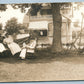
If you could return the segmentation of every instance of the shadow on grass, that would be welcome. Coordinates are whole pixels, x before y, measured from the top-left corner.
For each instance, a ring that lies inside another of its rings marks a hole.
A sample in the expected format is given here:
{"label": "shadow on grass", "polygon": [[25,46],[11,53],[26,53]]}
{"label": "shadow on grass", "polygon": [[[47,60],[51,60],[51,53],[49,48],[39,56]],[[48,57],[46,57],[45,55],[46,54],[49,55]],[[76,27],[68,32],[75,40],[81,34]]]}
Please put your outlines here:
{"label": "shadow on grass", "polygon": [[25,60],[21,60],[16,57],[13,56],[9,53],[11,52],[6,52],[4,56],[0,56],[0,62],[10,63],[11,64],[24,63],[30,64],[43,63],[59,62],[69,63],[80,64],[84,64],[84,55],[79,54],[71,51],[72,52],[63,51],[65,52],[59,53],[54,53],[54,54],[49,51],[40,51],[34,54],[36,55],[34,56],[29,57],[28,54]]}

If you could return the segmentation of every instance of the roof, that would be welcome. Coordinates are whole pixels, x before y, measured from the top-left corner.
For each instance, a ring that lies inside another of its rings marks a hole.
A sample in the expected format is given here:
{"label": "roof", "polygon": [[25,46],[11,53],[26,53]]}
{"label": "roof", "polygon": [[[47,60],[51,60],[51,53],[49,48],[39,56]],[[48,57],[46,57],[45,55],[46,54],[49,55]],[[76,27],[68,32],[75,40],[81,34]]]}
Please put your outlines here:
{"label": "roof", "polygon": [[28,29],[31,30],[48,30],[48,22],[46,21],[38,21],[34,22],[30,22],[29,25]]}

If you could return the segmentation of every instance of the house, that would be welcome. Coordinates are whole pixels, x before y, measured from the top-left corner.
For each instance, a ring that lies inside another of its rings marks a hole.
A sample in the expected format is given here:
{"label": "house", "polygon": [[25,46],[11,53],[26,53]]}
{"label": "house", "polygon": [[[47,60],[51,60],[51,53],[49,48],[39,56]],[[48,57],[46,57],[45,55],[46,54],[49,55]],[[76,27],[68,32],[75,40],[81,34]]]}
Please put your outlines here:
{"label": "house", "polygon": [[[53,37],[53,24],[52,11],[50,6],[45,6],[43,7],[38,11],[36,15],[33,15],[29,14],[29,16],[25,15],[24,17],[23,24],[28,27],[29,32],[31,30],[36,32],[37,30],[38,32],[38,45],[44,45],[49,44],[47,45],[52,45]],[[71,22],[71,20],[63,15],[62,16],[62,29],[61,27],[62,35],[62,43],[65,44],[71,41],[72,41],[72,30],[70,26]]]}

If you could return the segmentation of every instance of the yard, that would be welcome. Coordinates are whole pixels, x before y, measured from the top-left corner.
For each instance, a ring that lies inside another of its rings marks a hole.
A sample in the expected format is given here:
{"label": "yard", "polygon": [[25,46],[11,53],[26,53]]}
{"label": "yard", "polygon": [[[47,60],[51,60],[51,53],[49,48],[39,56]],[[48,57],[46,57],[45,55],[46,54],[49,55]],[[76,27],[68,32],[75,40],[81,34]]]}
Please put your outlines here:
{"label": "yard", "polygon": [[44,52],[41,53],[41,52],[37,54],[36,58],[33,59],[19,60],[16,58],[10,57],[0,58],[0,82],[14,82],[29,81],[51,81],[66,80],[84,80],[84,55],[70,54],[61,55],[57,54],[53,54]]}

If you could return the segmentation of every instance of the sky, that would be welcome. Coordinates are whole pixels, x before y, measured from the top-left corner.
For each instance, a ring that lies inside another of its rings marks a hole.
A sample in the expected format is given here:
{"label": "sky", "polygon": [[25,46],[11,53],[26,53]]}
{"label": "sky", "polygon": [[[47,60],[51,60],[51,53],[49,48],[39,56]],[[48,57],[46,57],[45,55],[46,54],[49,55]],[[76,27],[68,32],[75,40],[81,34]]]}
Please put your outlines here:
{"label": "sky", "polygon": [[[3,25],[3,28],[6,24],[7,20],[9,20],[13,17],[17,18],[18,22],[19,23],[23,23],[23,20],[25,13],[21,13],[20,9],[14,9],[10,6],[12,5],[7,5],[7,7],[8,7],[6,11],[0,12],[0,23],[4,24]],[[82,8],[80,9],[82,10],[77,11],[79,10],[75,11],[74,10],[74,15],[75,13],[73,20],[72,18],[73,21],[77,19],[80,20],[81,23],[81,16],[80,11],[84,11],[84,7]],[[28,7],[26,10],[27,13],[28,9]],[[81,25],[81,24],[80,23],[80,25]]]}
{"label": "sky", "polygon": [[23,23],[23,20],[25,13],[21,13],[20,9],[14,9],[9,5],[7,5],[7,10],[2,12],[0,12],[0,23],[2,23],[4,27],[6,24],[7,20],[9,20],[13,17],[17,18],[18,22],[19,23]]}

